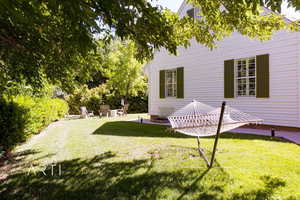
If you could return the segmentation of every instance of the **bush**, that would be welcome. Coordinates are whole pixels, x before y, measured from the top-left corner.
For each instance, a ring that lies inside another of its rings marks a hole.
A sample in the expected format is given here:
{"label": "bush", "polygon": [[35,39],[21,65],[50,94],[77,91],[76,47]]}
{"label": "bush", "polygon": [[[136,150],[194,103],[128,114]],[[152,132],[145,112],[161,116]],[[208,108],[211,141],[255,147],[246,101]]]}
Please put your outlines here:
{"label": "bush", "polygon": [[22,141],[26,139],[25,129],[27,122],[27,117],[26,115],[28,111],[23,107],[14,102],[8,102],[7,100],[3,99],[0,98],[0,147],[0,151],[5,150],[10,150],[17,143]]}
{"label": "bush", "polygon": [[[132,96],[128,98],[127,103],[129,104],[128,113],[147,113],[148,111],[148,96],[144,93],[141,92],[137,95],[139,96]],[[121,101],[122,97],[115,95],[109,95],[102,101],[106,102],[104,103],[110,105],[111,110],[112,109],[116,109],[121,108]]]}
{"label": "bush", "polygon": [[147,113],[148,111],[148,96],[146,94],[142,93],[141,92],[138,96],[134,97],[130,97],[128,100],[129,105],[128,113]]}
{"label": "bush", "polygon": [[[66,97],[66,100],[70,108],[69,113],[72,114],[80,114],[80,106],[86,106],[89,111],[93,111],[97,115],[101,104],[105,104],[110,105],[110,109],[116,109],[121,108],[121,101],[122,97],[113,93],[111,95],[104,84],[98,87],[90,89],[85,85],[81,87],[76,89],[73,94]],[[143,113],[148,112],[148,96],[143,92],[139,92],[137,97],[129,97],[128,102],[130,104],[129,108],[128,113]]]}
{"label": "bush", "polygon": [[1,128],[0,136],[0,149],[9,150],[15,146],[18,143],[23,141],[31,135],[36,134],[44,128],[50,123],[63,117],[68,111],[68,107],[67,103],[63,100],[59,99],[53,99],[46,97],[38,98],[27,96],[18,96],[9,100],[5,99],[1,99],[0,114],[0,130]]}
{"label": "bush", "polygon": [[81,87],[76,89],[73,94],[66,97],[66,100],[68,104],[70,109],[69,112],[71,114],[80,114],[80,107],[82,106],[86,106],[88,110],[92,111],[96,114],[97,114],[101,104],[105,104],[102,98],[108,94],[108,90],[106,89],[105,85],[102,85],[98,87],[90,89],[86,86],[88,85],[84,85]]}

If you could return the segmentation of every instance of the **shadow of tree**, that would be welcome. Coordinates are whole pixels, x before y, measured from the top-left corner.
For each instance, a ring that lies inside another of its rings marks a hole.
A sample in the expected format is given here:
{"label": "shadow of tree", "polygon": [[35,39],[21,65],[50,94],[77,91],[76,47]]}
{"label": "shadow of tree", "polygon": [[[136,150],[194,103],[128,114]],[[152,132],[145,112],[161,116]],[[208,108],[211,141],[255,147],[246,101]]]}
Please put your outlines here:
{"label": "shadow of tree", "polygon": [[[253,190],[245,193],[239,194],[240,193],[232,195],[232,200],[258,200],[271,199],[272,195],[273,196],[275,191],[286,185],[286,183],[282,180],[278,178],[269,176],[262,176],[261,179],[262,180],[264,184],[264,188],[256,190]],[[293,197],[289,197],[288,199],[292,198]]]}
{"label": "shadow of tree", "polygon": [[[122,121],[116,121],[114,122],[107,122],[94,131],[93,134],[104,135],[126,136],[126,137],[130,136],[137,137],[161,137],[182,138],[195,138],[190,136],[189,136],[176,132],[172,131],[169,126],[162,125],[144,124],[134,122]],[[281,142],[290,142],[281,138],[272,138],[268,136],[257,135],[251,134],[243,134],[227,132],[221,134],[219,138],[225,139],[229,139],[262,140]],[[213,139],[215,136],[204,137]]]}
{"label": "shadow of tree", "polygon": [[0,183],[0,194],[3,199],[89,199],[163,199],[247,199],[266,199],[271,197],[277,189],[285,185],[283,181],[277,178],[267,177],[262,178],[265,182],[265,187],[261,189],[239,194],[234,194],[229,197],[224,195],[226,186],[234,182],[226,171],[221,167],[209,169],[201,168],[197,169],[179,168],[171,170],[165,170],[157,167],[155,162],[161,162],[149,159],[126,161],[115,161],[115,153],[107,152],[88,159],[76,159],[59,162],[48,166],[45,171],[21,171],[9,176],[5,181]]}
{"label": "shadow of tree", "polygon": [[10,174],[14,173],[19,170],[23,168],[27,167],[31,164],[32,164],[36,163],[45,158],[48,158],[54,155],[55,154],[48,154],[36,157],[33,158],[35,159],[28,159],[28,157],[41,152],[34,150],[24,150],[12,154],[12,155],[9,159],[4,162],[0,163],[0,181],[6,179]]}
{"label": "shadow of tree", "polygon": [[93,134],[106,135],[126,136],[126,137],[130,136],[139,137],[158,137],[187,138],[191,138],[191,137],[171,131],[170,132],[170,127],[163,125],[143,124],[134,122],[120,121],[117,121],[113,122],[107,122],[94,131]]}
{"label": "shadow of tree", "polygon": [[[114,153],[108,152],[87,160],[76,159],[55,163],[54,171],[51,167],[46,170],[44,175],[42,172],[20,172],[10,176],[5,181],[0,184],[0,191],[2,196],[6,199],[163,199],[168,197],[161,191],[168,190],[182,192],[186,191],[186,185],[198,177],[202,172],[198,170],[159,171],[153,170],[153,164],[149,164],[149,160],[137,160],[125,162],[111,162],[110,159],[114,157]],[[61,165],[61,171],[59,175],[58,169]]]}

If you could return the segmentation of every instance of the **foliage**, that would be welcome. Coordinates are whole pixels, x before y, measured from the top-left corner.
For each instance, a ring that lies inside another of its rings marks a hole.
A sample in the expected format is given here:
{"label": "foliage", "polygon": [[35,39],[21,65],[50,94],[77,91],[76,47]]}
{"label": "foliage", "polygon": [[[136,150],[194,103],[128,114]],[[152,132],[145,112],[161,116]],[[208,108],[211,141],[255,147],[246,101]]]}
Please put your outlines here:
{"label": "foliage", "polygon": [[[98,112],[101,105],[105,104],[110,105],[110,109],[119,109],[122,107],[121,102],[122,97],[115,93],[111,93],[107,88],[105,84],[103,84],[98,87],[89,89],[87,85],[84,85],[79,88],[75,89],[73,93],[67,96],[66,95],[66,100],[69,106],[69,114],[80,114],[80,107],[83,106],[87,107],[88,110],[94,112],[94,114],[99,114]],[[128,113],[143,113],[147,112],[148,108],[148,99],[147,94],[143,91],[144,92],[139,92],[137,96],[129,96],[128,100],[129,106]]]}
{"label": "foliage", "polygon": [[129,106],[128,113],[148,113],[148,95],[142,92],[137,95],[139,96],[133,96],[129,97],[128,102]]}
{"label": "foliage", "polygon": [[[129,103],[128,113],[147,113],[148,111],[148,97],[147,93],[143,91],[144,92],[139,92],[137,96],[129,96],[127,100],[128,105]],[[105,104],[110,105],[110,108],[113,109],[119,109],[122,107],[121,102],[121,101],[123,98],[124,97],[114,94],[109,94],[111,95],[107,95],[104,101]]]}
{"label": "foliage", "polygon": [[146,87],[146,78],[143,74],[142,68],[142,64],[134,57],[137,50],[135,44],[130,41],[124,41],[114,40],[111,45],[111,50],[107,58],[106,64],[106,68],[103,69],[105,76],[109,79],[105,82],[110,90],[124,98],[126,104],[127,99],[131,96],[137,96],[139,92],[145,91]]}
{"label": "foliage", "polygon": [[215,41],[220,40],[229,35],[233,32],[236,31],[251,38],[256,38],[262,40],[268,40],[274,32],[286,28],[284,29],[298,30],[298,26],[294,23],[287,24],[286,22],[280,14],[272,12],[266,8],[266,10],[261,7],[266,2],[267,6],[272,8],[276,11],[280,7],[277,3],[282,1],[265,1],[259,0],[249,1],[229,0],[214,1],[212,0],[205,1],[199,0],[188,0],[188,2],[201,10],[197,14],[202,18],[199,20],[195,20],[191,28],[196,32],[195,37],[198,42],[212,48],[215,47]]}
{"label": "foliage", "polygon": [[[56,85],[62,85],[71,90],[77,81],[76,76],[80,79],[88,79],[99,65],[89,65],[90,61],[94,61],[94,56],[98,51],[96,38],[103,41],[104,46],[108,40],[116,36],[125,39],[129,39],[135,42],[137,50],[137,57],[141,60],[152,57],[155,49],[166,48],[170,53],[175,54],[178,46],[187,47],[191,38],[196,38],[199,43],[211,48],[215,46],[215,41],[229,35],[234,31],[238,31],[245,35],[267,40],[274,31],[287,27],[281,16],[273,13],[260,16],[260,5],[266,5],[275,11],[279,11],[282,0],[267,1],[257,0],[252,1],[228,0],[190,0],[188,1],[201,9],[202,20],[195,21],[187,17],[180,18],[177,14],[160,7],[154,7],[146,0],[123,0],[119,1],[103,0],[66,0],[62,1],[54,0],[20,0],[16,1],[2,0],[0,4],[0,20],[1,24],[0,35],[0,91],[6,89],[2,86],[12,80],[17,82],[25,80],[27,84],[38,87],[44,78]],[[300,3],[295,0],[290,0],[288,4],[299,9]]]}
{"label": "foliage", "polygon": [[50,123],[63,117],[68,111],[68,107],[67,103],[63,100],[59,99],[51,99],[47,97],[42,97],[40,98],[28,96],[17,96],[10,99],[0,99],[0,126],[1,132],[0,147],[6,150],[13,148],[16,144],[23,141],[30,136],[37,133]]}
{"label": "foliage", "polygon": [[28,111],[23,107],[12,101],[10,102],[0,97],[0,150],[9,150],[19,142],[24,141],[26,137],[24,131],[27,124],[27,117],[26,115]]}
{"label": "foliage", "polygon": [[104,103],[104,99],[107,94],[109,94],[109,92],[104,84],[100,86],[95,88],[89,89],[87,85],[83,85],[82,87],[76,88],[72,94],[67,96],[66,99],[70,109],[69,112],[71,114],[80,114],[80,107],[82,106],[86,106],[89,111],[94,111],[97,115],[100,105]]}
{"label": "foliage", "polygon": [[[129,109],[130,112],[143,112],[147,110],[147,105],[146,86],[147,84],[145,75],[143,75],[142,65],[135,57],[136,50],[135,44],[131,41],[122,41],[117,39],[113,41],[102,50],[101,62],[95,62],[100,66],[101,70],[100,72],[95,71],[94,77],[89,81],[85,80],[81,80],[82,83],[87,83],[87,85],[80,86],[72,92],[72,94],[67,97],[67,101],[70,107],[70,113],[79,115],[81,106],[86,106],[88,110],[93,111],[97,114],[101,104],[106,104],[110,105],[111,109],[116,109],[121,108],[121,99],[124,99],[126,103],[132,104]],[[99,42],[98,46],[100,51],[102,46],[102,42]],[[97,87],[93,85],[99,83]],[[90,71],[89,73],[94,73]]]}
{"label": "foliage", "polygon": [[11,80],[10,82],[9,80],[5,86],[5,90],[2,92],[2,96],[6,96],[11,97],[18,96],[45,97],[53,97],[55,92],[55,89],[58,87],[55,87],[47,82],[46,80],[42,81],[40,87],[38,88],[34,88],[30,85],[26,85],[25,81],[16,82]]}

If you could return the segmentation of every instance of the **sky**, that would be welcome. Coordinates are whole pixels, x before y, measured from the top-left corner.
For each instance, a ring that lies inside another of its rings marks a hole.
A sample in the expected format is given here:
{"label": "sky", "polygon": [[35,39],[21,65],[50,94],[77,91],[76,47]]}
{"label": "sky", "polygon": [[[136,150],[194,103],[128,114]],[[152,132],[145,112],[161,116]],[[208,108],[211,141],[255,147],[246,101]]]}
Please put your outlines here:
{"label": "sky", "polygon": [[[171,10],[175,12],[179,9],[180,6],[183,1],[184,0],[152,0],[152,4],[156,5],[157,4],[170,9]],[[296,11],[292,8],[287,8],[287,4],[285,0],[282,6],[282,13],[288,18],[292,20],[300,19],[300,12],[294,12]]]}

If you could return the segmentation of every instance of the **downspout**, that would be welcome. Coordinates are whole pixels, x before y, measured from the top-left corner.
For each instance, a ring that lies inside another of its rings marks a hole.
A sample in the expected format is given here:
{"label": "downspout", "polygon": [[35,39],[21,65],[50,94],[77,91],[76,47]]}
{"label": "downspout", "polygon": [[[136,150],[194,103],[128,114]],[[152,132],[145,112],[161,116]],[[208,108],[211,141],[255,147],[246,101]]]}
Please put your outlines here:
{"label": "downspout", "polygon": [[151,100],[151,84],[153,84],[152,81],[152,68],[151,66],[147,66],[147,70],[148,74],[147,72],[148,78],[147,90],[148,96],[148,115],[151,115],[152,114],[151,105],[153,102]]}
{"label": "downspout", "polygon": [[298,83],[297,87],[298,85],[298,105],[297,103],[298,107],[298,122],[297,127],[300,127],[300,33],[298,30],[297,35],[297,39],[298,43],[297,50],[297,55],[298,59],[297,60],[297,64],[298,69],[297,71],[298,75],[297,79]]}

